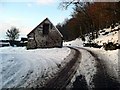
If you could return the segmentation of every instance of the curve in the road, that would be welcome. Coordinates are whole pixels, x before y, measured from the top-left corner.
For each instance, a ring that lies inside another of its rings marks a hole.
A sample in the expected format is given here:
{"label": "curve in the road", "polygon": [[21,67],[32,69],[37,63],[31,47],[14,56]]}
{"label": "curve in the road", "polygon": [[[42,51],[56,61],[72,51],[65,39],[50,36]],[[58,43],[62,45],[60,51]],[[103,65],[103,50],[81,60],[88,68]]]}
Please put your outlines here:
{"label": "curve in the road", "polygon": [[78,67],[79,67],[81,55],[79,51],[80,50],[78,50],[74,48],[70,47],[72,51],[73,49],[75,52],[73,56],[75,57],[71,58],[70,62],[67,63],[61,71],[57,73],[56,77],[55,77],[48,82],[45,86],[45,87],[42,88],[44,89],[49,88],[62,89],[66,87],[69,83],[76,72]]}
{"label": "curve in the road", "polygon": [[107,72],[107,68],[106,70],[105,65],[103,61],[104,60],[100,60],[97,55],[93,52],[87,49],[83,48],[79,48],[77,49],[82,49],[88,51],[95,59],[97,63],[97,72],[93,79],[93,84],[94,82],[95,88],[92,90],[102,90],[100,89],[109,90],[120,90],[120,83],[112,78],[110,76]]}

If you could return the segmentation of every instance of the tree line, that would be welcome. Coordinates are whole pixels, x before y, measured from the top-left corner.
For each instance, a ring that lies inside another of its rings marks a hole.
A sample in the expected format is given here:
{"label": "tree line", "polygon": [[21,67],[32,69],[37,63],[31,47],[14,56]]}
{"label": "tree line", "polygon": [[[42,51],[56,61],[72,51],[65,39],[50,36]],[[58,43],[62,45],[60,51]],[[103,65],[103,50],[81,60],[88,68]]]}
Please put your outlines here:
{"label": "tree line", "polygon": [[64,40],[72,40],[76,38],[81,37],[83,41],[84,39],[85,41],[85,35],[87,35],[89,36],[89,40],[92,40],[98,37],[99,33],[98,32],[100,29],[107,28],[111,26],[114,27],[116,23],[120,23],[120,2],[83,2],[73,0],[69,1],[64,1],[59,4],[63,7],[62,8],[66,9],[71,5],[75,6],[73,8],[74,11],[71,16],[73,16],[69,19],[67,19],[62,23],[58,23],[56,26],[60,31],[63,35],[64,36]]}

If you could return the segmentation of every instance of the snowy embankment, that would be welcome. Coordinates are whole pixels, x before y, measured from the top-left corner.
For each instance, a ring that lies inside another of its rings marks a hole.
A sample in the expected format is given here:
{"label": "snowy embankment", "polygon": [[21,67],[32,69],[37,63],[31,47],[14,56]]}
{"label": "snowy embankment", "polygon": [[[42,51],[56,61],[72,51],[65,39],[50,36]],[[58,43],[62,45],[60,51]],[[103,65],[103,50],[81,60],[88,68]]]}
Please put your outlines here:
{"label": "snowy embankment", "polygon": [[[112,29],[110,26],[110,28],[106,28],[102,30],[99,30],[98,34],[99,32],[98,38],[95,39],[91,42],[97,43],[99,45],[103,45],[105,43],[111,42],[116,43],[120,43],[120,25],[116,26],[116,27]],[[76,38],[75,40],[67,42],[63,42],[65,43],[62,45],[67,46],[72,46],[83,47],[83,43],[88,43],[89,39],[88,40],[88,36],[85,37],[85,42],[80,39],[82,38]]]}
{"label": "snowy embankment", "polygon": [[[71,50],[70,49],[65,47],[63,48],[44,49],[26,50],[25,48],[17,47],[2,47],[4,48],[0,48],[0,57],[3,57],[1,58],[0,59],[0,63],[2,67],[0,69],[1,69],[0,73],[2,77],[0,79],[1,83],[0,83],[2,87],[1,88],[23,87],[36,87],[37,83],[40,85],[44,84],[44,81],[50,78],[51,77],[53,77],[55,73],[59,70],[59,66],[64,62],[67,62],[63,59],[65,58],[69,55]],[[35,82],[38,81],[40,81],[39,82]]]}
{"label": "snowy embankment", "polygon": [[72,41],[66,42],[65,43],[64,41],[63,46],[72,46],[83,47],[83,40],[82,42],[81,38],[78,38]]}
{"label": "snowy embankment", "polygon": [[98,38],[94,40],[94,42],[100,44],[98,45],[103,45],[103,43],[113,42],[114,43],[120,43],[118,39],[120,37],[118,37],[120,33],[120,25],[116,26],[116,27],[112,29],[111,27],[109,28],[104,29],[99,31],[99,37]]}

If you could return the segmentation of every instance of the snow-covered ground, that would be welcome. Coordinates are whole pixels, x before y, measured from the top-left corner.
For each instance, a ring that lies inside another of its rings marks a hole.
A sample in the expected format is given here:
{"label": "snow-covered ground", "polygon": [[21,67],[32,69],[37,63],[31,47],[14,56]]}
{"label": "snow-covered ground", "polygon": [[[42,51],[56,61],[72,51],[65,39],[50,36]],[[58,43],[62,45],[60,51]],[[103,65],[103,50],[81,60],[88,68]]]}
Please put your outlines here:
{"label": "snow-covered ground", "polygon": [[59,65],[63,62],[64,62],[64,58],[69,55],[71,50],[70,49],[65,47],[63,48],[44,49],[26,50],[25,47],[4,47],[0,48],[0,67],[0,81],[1,88],[23,87],[36,87],[36,82],[34,82],[39,80],[39,83],[41,83],[41,86],[44,82],[46,78],[47,79],[53,76],[59,69]]}
{"label": "snow-covered ground", "polygon": [[[94,42],[98,44],[99,45],[103,45],[103,43],[113,42],[114,43],[120,43],[120,25],[119,25],[114,28],[112,30],[110,26],[110,28],[106,28],[102,30],[99,31],[99,35],[98,38],[93,40],[92,42]],[[74,46],[83,47],[83,43],[84,43],[81,39],[82,38],[78,38],[72,41],[66,42],[65,41],[63,45],[66,46]],[[87,43],[89,39],[88,40],[88,36],[86,36],[85,39],[87,40],[84,42]],[[108,33],[105,35],[103,34]]]}
{"label": "snow-covered ground", "polygon": [[[100,60],[102,60],[102,64],[103,62],[107,70],[107,73],[113,78],[119,81],[118,73],[119,69],[118,63],[119,57],[118,58],[119,54],[119,49],[115,50],[110,50],[112,51],[108,50],[109,51],[104,50],[104,48],[103,47],[99,49],[97,48],[83,47],[83,42],[81,39],[77,39],[69,42],[64,42],[65,47],[66,46],[81,47],[91,51],[97,55]],[[85,78],[87,82],[87,83],[89,86],[91,82],[91,86],[90,87],[94,87],[94,85],[92,86],[92,81],[91,81],[93,76],[94,76],[96,72],[96,68],[95,66],[96,64],[94,59],[87,51],[80,49],[81,54],[82,52],[82,57],[79,69],[78,68],[77,72],[73,78],[71,82],[71,86],[72,84],[75,80],[75,78],[81,74],[84,76],[85,76]],[[94,42],[100,44],[98,45],[103,45],[103,43],[113,42],[114,43],[120,43],[119,39],[120,31],[120,30],[118,31],[114,31],[117,30],[119,27],[120,29],[120,25],[114,28],[115,29],[107,28],[109,29],[104,29],[104,32],[101,32],[102,31],[101,29],[100,31],[101,33],[100,34],[98,38],[93,41]],[[107,32],[108,32],[110,32],[106,35],[102,35]],[[87,36],[86,39],[87,41]]]}
{"label": "snow-covered ground", "polygon": [[[94,40],[94,41],[100,45],[103,45],[103,43],[114,42],[112,43],[120,43],[120,42],[118,42],[118,36],[120,32],[120,26],[119,24],[118,26],[117,26],[113,29],[111,29],[111,27],[106,29],[100,30],[99,33],[100,34],[98,38]],[[105,33],[109,33],[105,35],[104,36]],[[116,30],[118,30],[119,28],[119,31]]]}
{"label": "snow-covered ground", "polygon": [[83,40],[82,42],[81,38],[78,38],[72,41],[66,42],[65,43],[64,41],[63,46],[74,46],[83,47]]}
{"label": "snow-covered ground", "polygon": [[[87,49],[97,54],[98,57],[99,55],[99,59],[105,60],[104,61],[106,65],[105,65],[108,69],[108,74],[109,72],[112,76],[113,77],[118,79],[118,58],[119,52],[118,51],[120,50],[116,49],[118,50],[110,50],[112,51],[109,50],[107,51],[102,48],[98,49],[98,48],[83,47],[81,47]],[[82,43],[80,39],[75,39],[77,40],[72,41],[67,44],[67,43],[66,41],[66,45],[70,46],[74,45],[72,46],[77,46],[78,47],[83,45],[79,45],[79,46],[75,43],[80,43],[81,44]],[[82,57],[86,56],[84,57],[88,58],[90,56],[86,54],[84,56],[84,53]],[[83,50],[79,50],[82,52],[83,54]],[[84,62],[88,64],[90,63]],[[84,68],[86,68],[85,66]],[[114,75],[113,73],[114,71]],[[91,61],[92,63],[92,60]]]}
{"label": "snow-covered ground", "polygon": [[[59,66],[64,65],[65,65],[66,61],[64,59],[69,55],[71,50],[70,49],[66,47],[60,48],[44,49],[26,50],[26,48],[24,47],[1,47],[0,50],[0,88],[25,87],[36,87],[37,83],[36,81],[39,81],[39,86],[40,84],[42,86],[45,82],[45,81],[54,76],[55,73],[59,70]],[[76,38],[78,39],[68,42],[64,42],[64,46],[82,47],[83,48],[90,50],[95,53],[102,62],[104,62],[105,65],[109,74],[112,77],[116,79],[118,79],[118,60],[119,50],[116,50],[106,51],[102,48],[98,49],[95,48],[83,47],[83,42],[80,38]],[[94,87],[94,85],[92,83],[92,79],[96,72],[96,65],[94,57],[92,57],[90,53],[85,50],[80,49],[80,51],[82,55],[81,62],[79,68],[76,73],[71,82],[74,82],[77,75],[78,77],[81,73],[84,77],[85,76],[87,83],[90,87]],[[100,32],[101,32],[99,38],[98,38],[93,41],[99,44],[99,45],[103,45],[104,42],[108,42],[111,41],[115,43],[117,43],[119,42],[118,37],[118,33],[119,35],[120,31],[115,31],[113,30],[120,28],[118,27],[113,28],[115,29],[108,28],[110,29],[103,29],[105,30],[103,33],[101,29]],[[106,35],[102,35],[106,32],[110,32]],[[73,57],[68,57],[71,58]]]}
{"label": "snow-covered ground", "polygon": [[92,80],[93,80],[93,78],[97,71],[95,58],[87,51],[82,49],[79,49],[81,53],[82,56],[80,66],[79,64],[79,68],[78,68],[76,73],[72,79],[71,82],[68,87],[72,88],[73,86],[73,82],[75,82],[76,78],[76,77],[81,75],[84,76],[88,86],[90,87],[88,88],[94,88],[94,84]]}
{"label": "snow-covered ground", "polygon": [[110,50],[106,51],[102,49],[90,48],[85,48],[93,52],[97,55],[100,60],[104,60],[102,61],[106,67],[108,72],[106,73],[110,73],[108,74],[112,76],[110,77],[112,77],[117,80],[118,80],[119,77],[118,76],[119,67],[118,66],[118,61],[119,49],[115,50],[111,50],[110,52]]}

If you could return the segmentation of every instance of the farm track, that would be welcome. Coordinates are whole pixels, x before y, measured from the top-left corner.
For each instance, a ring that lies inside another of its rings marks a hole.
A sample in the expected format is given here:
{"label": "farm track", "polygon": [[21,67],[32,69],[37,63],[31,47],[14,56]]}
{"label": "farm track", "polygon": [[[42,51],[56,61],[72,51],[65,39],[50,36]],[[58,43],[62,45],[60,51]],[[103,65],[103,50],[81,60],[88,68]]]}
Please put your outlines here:
{"label": "farm track", "polygon": [[[84,49],[86,48],[72,47],[68,47],[75,51],[74,55],[73,56],[75,57],[71,58],[70,62],[69,62],[58,72],[56,76],[49,81],[47,83],[44,87],[42,87],[43,90],[46,89],[55,89],[57,90],[66,89],[67,84],[68,85],[75,74],[78,68],[81,61],[81,56],[82,58],[81,54],[80,49],[86,50],[88,52],[94,57],[97,64],[96,66],[97,70],[97,71],[94,77],[93,78],[92,82],[93,82],[95,87],[93,88],[88,88],[91,90],[103,90],[101,89],[108,90],[120,90],[120,83],[111,77],[107,72],[107,71],[104,61],[98,58],[98,55],[93,52],[90,50]],[[75,87],[74,87],[73,90],[77,88]]]}
{"label": "farm track", "polygon": [[74,48],[70,47],[72,51],[73,49],[75,52],[73,56],[75,57],[71,58],[70,62],[67,63],[65,67],[64,65],[64,69],[63,67],[59,73],[58,71],[58,74],[45,85],[46,86],[42,88],[44,89],[49,88],[61,89],[65,89],[66,87],[69,83],[76,72],[79,66],[81,57],[80,51]]}
{"label": "farm track", "polygon": [[82,49],[87,51],[95,58],[97,65],[97,72],[95,76],[94,77],[93,82],[95,86],[96,87],[91,90],[102,90],[100,89],[109,90],[120,90],[120,83],[119,82],[115,80],[111,77],[110,76],[107,72],[107,70],[105,66],[105,64],[102,59],[101,61],[98,57],[98,55],[97,55],[91,51],[83,48],[79,48],[77,49]]}

